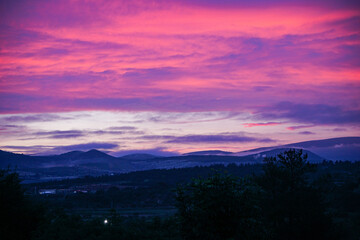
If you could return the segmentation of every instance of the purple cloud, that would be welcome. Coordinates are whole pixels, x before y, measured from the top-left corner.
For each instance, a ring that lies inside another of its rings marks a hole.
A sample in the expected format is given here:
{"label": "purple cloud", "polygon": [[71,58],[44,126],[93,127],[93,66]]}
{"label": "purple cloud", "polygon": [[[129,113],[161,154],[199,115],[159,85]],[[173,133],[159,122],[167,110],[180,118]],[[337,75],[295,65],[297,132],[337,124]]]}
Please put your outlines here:
{"label": "purple cloud", "polygon": [[312,135],[316,133],[309,131],[302,131],[300,132],[299,133],[299,134],[306,135]]}
{"label": "purple cloud", "polygon": [[262,142],[264,143],[273,142],[275,141],[269,138],[258,138],[242,136],[234,135],[224,135],[218,134],[220,135],[189,135],[176,137],[172,137],[168,140],[165,142],[170,143],[216,143],[237,142]]}
{"label": "purple cloud", "polygon": [[346,131],[346,128],[334,128],[333,131],[335,132],[339,132]]}
{"label": "purple cloud", "polygon": [[123,79],[130,82],[131,84],[138,83],[142,85],[146,84],[150,84],[156,81],[168,80],[169,81],[173,79],[176,79],[185,74],[184,73],[184,72],[177,68],[169,67],[164,67],[162,68],[138,69],[131,69],[122,75]]}
{"label": "purple cloud", "polygon": [[6,124],[1,124],[0,127],[0,129],[7,130],[21,130],[19,129],[23,130],[26,129],[26,126],[22,125]]}
{"label": "purple cloud", "polygon": [[281,118],[289,119],[295,122],[301,123],[324,124],[358,124],[360,121],[360,110],[348,110],[343,107],[339,106],[334,106],[323,104],[303,104],[288,102],[282,102],[273,106],[267,107],[262,109],[262,111],[258,112],[257,117],[264,119],[283,119]]}
{"label": "purple cloud", "polygon": [[132,131],[137,129],[136,127],[130,126],[115,126],[107,128],[109,130],[115,130],[128,131]]}
{"label": "purple cloud", "polygon": [[[42,41],[49,40],[51,37],[48,35],[40,32],[13,27],[9,25],[1,24],[0,27],[0,42],[3,48],[4,47],[11,48],[16,47],[20,47],[26,44],[27,44],[35,39],[40,42]],[[1,11],[2,15],[3,11]]]}
{"label": "purple cloud", "polygon": [[32,122],[46,122],[60,120],[65,120],[72,119],[71,117],[67,117],[61,116],[57,114],[45,113],[41,114],[23,115],[10,116],[8,117],[0,117],[0,122],[9,122],[7,123],[16,122],[25,122],[23,123]]}
{"label": "purple cloud", "polygon": [[41,131],[33,133],[28,134],[32,136],[37,136],[32,139],[36,139],[40,137],[48,138],[53,139],[58,139],[75,138],[82,137],[90,135],[103,135],[108,134],[115,135],[132,134],[136,135],[143,134],[145,132],[136,130],[138,128],[127,126],[123,126],[125,127],[110,127],[106,129],[102,130],[68,130],[62,131],[58,130],[52,131]]}
{"label": "purple cloud", "polygon": [[47,138],[58,139],[75,138],[81,137],[85,135],[84,134],[82,131],[76,130],[61,131],[57,130],[57,131],[39,132],[35,133],[35,135],[40,136],[44,136]]}
{"label": "purple cloud", "polygon": [[276,0],[272,1],[262,0],[254,0],[250,1],[244,0],[224,0],[220,1],[216,0],[176,0],[181,3],[185,3],[191,5],[199,5],[204,7],[221,8],[255,8],[285,7],[284,6],[292,7],[290,6],[297,7],[319,7],[333,9],[359,9],[360,5],[358,1],[354,0],[343,1],[339,0],[319,0],[315,1],[309,0],[294,0],[290,1],[286,0]]}
{"label": "purple cloud", "polygon": [[85,151],[93,149],[104,150],[110,150],[118,147],[118,145],[113,143],[99,142],[93,142],[89,143],[81,144],[68,145],[55,147],[51,150],[61,153],[62,153],[66,151],[70,151],[79,150]]}
{"label": "purple cloud", "polygon": [[38,57],[44,59],[42,58],[53,57],[63,57],[63,56],[71,54],[71,50],[64,48],[59,48],[47,47],[34,52],[30,52],[24,53],[20,56],[25,58],[32,57]]}

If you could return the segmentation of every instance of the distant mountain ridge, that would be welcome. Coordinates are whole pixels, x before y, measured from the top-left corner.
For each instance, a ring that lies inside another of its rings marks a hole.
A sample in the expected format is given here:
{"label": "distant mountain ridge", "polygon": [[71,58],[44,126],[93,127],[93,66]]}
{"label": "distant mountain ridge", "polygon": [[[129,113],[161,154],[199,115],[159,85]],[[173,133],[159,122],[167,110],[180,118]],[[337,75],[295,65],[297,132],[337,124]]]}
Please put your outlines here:
{"label": "distant mountain ridge", "polygon": [[341,137],[339,138],[334,138],[318,140],[313,140],[295,143],[293,143],[285,145],[283,146],[290,146],[288,147],[295,146],[307,148],[312,147],[326,147],[333,146],[341,144],[349,145],[356,144],[360,144],[360,137]]}
{"label": "distant mountain ridge", "polygon": [[360,161],[360,137],[344,137],[340,138],[335,138],[318,140],[314,140],[301,142],[275,146],[268,147],[264,147],[237,152],[227,152],[219,150],[200,151],[196,152],[185,153],[184,155],[216,155],[239,156],[247,156],[264,152],[277,149],[286,149],[295,148],[304,149],[314,153],[328,160],[339,160]]}
{"label": "distant mountain ridge", "polygon": [[156,158],[160,158],[160,156],[156,156],[151,154],[141,153],[133,153],[135,154],[130,154],[122,156],[122,158],[132,160],[147,160]]}
{"label": "distant mountain ridge", "polygon": [[213,150],[193,152],[187,153],[179,156],[165,157],[161,157],[149,154],[131,154],[120,157],[115,157],[95,149],[87,151],[72,151],[58,155],[46,156],[32,156],[21,154],[17,154],[0,150],[0,168],[15,167],[28,171],[36,171],[33,169],[65,169],[76,168],[80,172],[85,172],[90,175],[94,173],[101,174],[112,172],[128,172],[142,170],[169,168],[178,168],[200,166],[207,166],[215,164],[228,164],[232,163],[239,164],[247,164],[262,163],[265,157],[274,156],[282,152],[291,148],[303,148],[305,145],[304,153],[308,154],[308,158],[309,162],[320,162],[324,160],[360,160],[360,137],[353,137],[351,138],[344,138],[328,139],[296,143],[279,146],[261,148],[240,152],[230,152],[218,150]]}
{"label": "distant mountain ridge", "polygon": [[[275,156],[281,152],[288,150],[284,148],[266,151],[258,154],[252,154],[247,156],[217,155],[199,155],[201,154],[175,156],[171,157],[157,157],[152,155],[142,154],[138,154],[127,156],[117,158],[97,150],[91,150],[87,152],[76,151],[52,156],[31,156],[6,152],[0,150],[0,167],[5,168],[10,165],[13,167],[18,167],[19,169],[28,168],[42,168],[65,167],[82,167],[91,168],[109,171],[122,172],[141,170],[164,168],[177,168],[199,166],[206,166],[216,164],[228,164],[232,163],[241,164],[262,163],[263,159],[270,156]],[[309,154],[309,162],[318,162],[323,160],[323,158],[306,150],[303,152]]]}
{"label": "distant mountain ridge", "polygon": [[72,151],[70,152],[64,153],[59,155],[59,156],[71,159],[75,158],[79,155],[85,152],[81,151]]}
{"label": "distant mountain ridge", "polygon": [[97,159],[101,158],[108,159],[112,159],[116,158],[112,156],[98,150],[94,149],[90,150],[86,152],[83,152],[75,156],[75,159]]}
{"label": "distant mountain ridge", "polygon": [[94,149],[86,152],[78,151],[69,152],[62,154],[58,155],[44,156],[33,156],[22,154],[18,154],[4,151],[0,150],[0,167],[3,168],[9,165],[13,167],[17,166],[19,168],[42,168],[60,166],[67,166],[80,165],[85,164],[91,162],[110,162],[118,159],[103,152]]}
{"label": "distant mountain ridge", "polygon": [[360,161],[360,137],[343,137],[339,138],[335,138],[316,140],[307,141],[277,146],[269,147],[265,147],[234,153],[234,155],[239,156],[244,156],[248,155],[281,148],[298,148],[307,150],[316,154],[328,160],[356,161]]}

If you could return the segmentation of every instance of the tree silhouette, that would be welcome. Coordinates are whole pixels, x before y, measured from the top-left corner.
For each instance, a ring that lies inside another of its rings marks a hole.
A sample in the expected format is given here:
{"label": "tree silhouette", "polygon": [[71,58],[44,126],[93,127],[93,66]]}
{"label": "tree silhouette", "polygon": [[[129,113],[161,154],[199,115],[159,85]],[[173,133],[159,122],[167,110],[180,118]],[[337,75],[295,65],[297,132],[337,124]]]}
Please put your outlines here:
{"label": "tree silhouette", "polygon": [[17,173],[12,173],[8,170],[0,170],[0,239],[4,240],[11,239],[29,239],[38,226],[43,217],[43,209],[33,203],[24,197],[23,191],[21,187],[19,177]]}
{"label": "tree silhouette", "polygon": [[333,239],[329,233],[331,228],[331,219],[324,214],[325,209],[321,199],[321,194],[307,181],[306,174],[314,169],[314,165],[307,163],[307,155],[301,150],[292,149],[280,154],[276,157],[270,157],[265,159],[265,164],[263,168],[264,173],[258,180],[258,182],[266,192],[266,196],[264,200],[264,213],[272,231],[272,235],[273,239]]}
{"label": "tree silhouette", "polygon": [[243,179],[240,180],[227,175],[217,173],[206,179],[195,179],[189,184],[184,187],[177,188],[177,205],[181,228],[182,235],[184,239],[206,239],[210,240],[237,239],[259,239],[263,236],[261,219],[259,204],[260,189],[255,185]]}

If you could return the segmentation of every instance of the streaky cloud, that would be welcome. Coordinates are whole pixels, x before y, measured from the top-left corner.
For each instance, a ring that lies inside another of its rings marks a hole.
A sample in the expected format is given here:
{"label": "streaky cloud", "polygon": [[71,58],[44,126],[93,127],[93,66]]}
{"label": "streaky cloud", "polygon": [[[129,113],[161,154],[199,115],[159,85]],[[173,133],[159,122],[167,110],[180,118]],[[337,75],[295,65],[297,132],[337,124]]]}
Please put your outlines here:
{"label": "streaky cloud", "polygon": [[243,136],[233,135],[185,135],[187,136],[172,137],[168,140],[165,142],[170,143],[219,143],[224,142],[222,143],[231,142],[237,142],[241,143],[248,142],[262,142],[264,143],[273,142],[275,141],[269,138],[259,138]]}
{"label": "streaky cloud", "polygon": [[252,127],[267,126],[274,126],[282,124],[283,123],[277,122],[266,122],[264,123],[245,123],[243,124],[245,128],[246,127]]}
{"label": "streaky cloud", "polygon": [[302,131],[300,132],[299,133],[299,134],[306,135],[312,135],[316,133],[309,131]]}
{"label": "streaky cloud", "polygon": [[263,109],[262,112],[259,112],[258,116],[263,119],[288,119],[300,123],[325,124],[358,124],[360,121],[360,110],[350,110],[340,106],[334,106],[323,104],[305,104],[289,102],[281,102],[277,104]]}

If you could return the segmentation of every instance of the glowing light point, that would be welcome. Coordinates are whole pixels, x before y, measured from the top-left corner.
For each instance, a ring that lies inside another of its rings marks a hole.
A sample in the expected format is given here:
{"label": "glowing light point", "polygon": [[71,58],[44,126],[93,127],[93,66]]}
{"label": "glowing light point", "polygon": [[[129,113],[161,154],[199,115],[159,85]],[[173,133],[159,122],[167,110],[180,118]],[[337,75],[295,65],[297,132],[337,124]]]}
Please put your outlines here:
{"label": "glowing light point", "polygon": [[108,220],[106,218],[104,221],[105,226],[107,223],[108,225]]}

